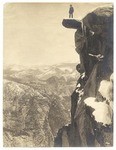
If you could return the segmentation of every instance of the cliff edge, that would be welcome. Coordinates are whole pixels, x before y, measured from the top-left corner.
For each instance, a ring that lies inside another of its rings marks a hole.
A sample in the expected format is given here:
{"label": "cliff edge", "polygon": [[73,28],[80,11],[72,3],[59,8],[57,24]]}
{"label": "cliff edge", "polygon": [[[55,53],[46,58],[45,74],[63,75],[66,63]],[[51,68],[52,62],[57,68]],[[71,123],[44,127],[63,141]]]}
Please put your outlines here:
{"label": "cliff edge", "polygon": [[63,146],[76,147],[93,146],[98,147],[102,146],[103,147],[109,146],[113,146],[113,7],[100,7],[85,16],[82,21],[77,20],[73,19],[63,19],[62,25],[67,28],[76,29],[75,36],[75,44],[76,50],[80,57],[80,64],[77,64],[76,68],[80,75],[79,79],[77,80],[77,84],[75,89],[71,96],[71,122],[68,126],[63,126],[58,132],[54,140],[54,146],[58,146],[65,147]]}

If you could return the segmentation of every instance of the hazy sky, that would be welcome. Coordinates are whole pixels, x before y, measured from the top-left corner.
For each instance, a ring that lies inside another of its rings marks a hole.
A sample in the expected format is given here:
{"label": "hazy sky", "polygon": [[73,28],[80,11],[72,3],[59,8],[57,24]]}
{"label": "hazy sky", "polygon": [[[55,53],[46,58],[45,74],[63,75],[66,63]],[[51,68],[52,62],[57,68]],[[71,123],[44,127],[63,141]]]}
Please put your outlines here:
{"label": "hazy sky", "polygon": [[[4,64],[9,64],[28,65],[51,64],[56,64],[62,62],[77,62],[78,60],[78,55],[75,50],[74,35],[74,34],[76,30],[72,29],[67,29],[62,26],[62,21],[64,18],[68,18],[68,11],[70,3],[7,3],[4,7]],[[74,16],[75,19],[81,19],[89,12],[95,9],[96,7],[101,6],[108,5],[108,3],[72,3],[75,9]]]}

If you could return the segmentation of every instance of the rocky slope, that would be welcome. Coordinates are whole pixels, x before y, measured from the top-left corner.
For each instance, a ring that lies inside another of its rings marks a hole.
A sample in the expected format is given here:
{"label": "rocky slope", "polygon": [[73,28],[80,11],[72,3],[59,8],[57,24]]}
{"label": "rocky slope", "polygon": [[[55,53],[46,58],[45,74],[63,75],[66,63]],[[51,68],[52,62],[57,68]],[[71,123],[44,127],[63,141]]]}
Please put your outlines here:
{"label": "rocky slope", "polygon": [[113,7],[101,7],[88,14],[84,17],[82,21],[78,21],[73,19],[64,19],[62,23],[66,28],[70,28],[77,29],[75,33],[75,44],[77,53],[80,55],[80,64],[77,64],[77,70],[80,74],[79,80],[78,78],[77,84],[75,89],[71,96],[71,121],[69,125],[60,128],[55,139],[54,146],[70,146],[75,147],[75,146],[79,147],[90,146],[113,146]]}
{"label": "rocky slope", "polygon": [[3,129],[4,147],[25,147],[54,146],[54,138],[56,135],[59,128],[70,122],[70,96],[75,86],[75,82],[77,78],[78,74],[75,70],[75,64],[68,64],[64,63],[66,64],[62,64],[51,66],[44,66],[29,68],[24,67],[20,66],[9,66],[4,69],[4,76],[3,111]]}

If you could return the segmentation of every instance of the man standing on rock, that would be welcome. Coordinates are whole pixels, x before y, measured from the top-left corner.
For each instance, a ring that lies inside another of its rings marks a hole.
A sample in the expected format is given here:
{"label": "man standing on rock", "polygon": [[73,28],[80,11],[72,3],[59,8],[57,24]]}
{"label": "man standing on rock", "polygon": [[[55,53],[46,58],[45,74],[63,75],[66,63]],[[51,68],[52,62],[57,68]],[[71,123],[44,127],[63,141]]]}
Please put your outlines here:
{"label": "man standing on rock", "polygon": [[72,5],[70,5],[69,12],[69,18],[73,18],[74,9]]}

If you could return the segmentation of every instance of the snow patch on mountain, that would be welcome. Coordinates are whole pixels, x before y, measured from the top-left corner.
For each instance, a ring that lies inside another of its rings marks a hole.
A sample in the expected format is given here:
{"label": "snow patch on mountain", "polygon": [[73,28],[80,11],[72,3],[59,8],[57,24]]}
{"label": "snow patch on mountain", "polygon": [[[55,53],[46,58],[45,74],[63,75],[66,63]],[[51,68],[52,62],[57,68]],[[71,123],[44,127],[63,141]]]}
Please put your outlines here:
{"label": "snow patch on mountain", "polygon": [[95,97],[89,97],[84,100],[84,101],[86,105],[92,107],[94,109],[93,113],[92,113],[95,118],[96,121],[102,123],[103,123],[104,127],[106,125],[110,125],[112,122],[112,107],[111,109],[110,105],[107,104],[106,101],[102,102],[97,102]]}
{"label": "snow patch on mountain", "polygon": [[113,97],[112,98],[113,92],[113,73],[110,77],[110,81],[104,80],[103,80],[100,82],[100,86],[98,91],[100,92],[103,97],[110,101],[112,101]]}
{"label": "snow patch on mountain", "polygon": [[98,91],[100,92],[102,96],[108,100],[112,99],[110,97],[110,89],[111,85],[110,81],[104,80],[102,82],[101,80],[100,86]]}

